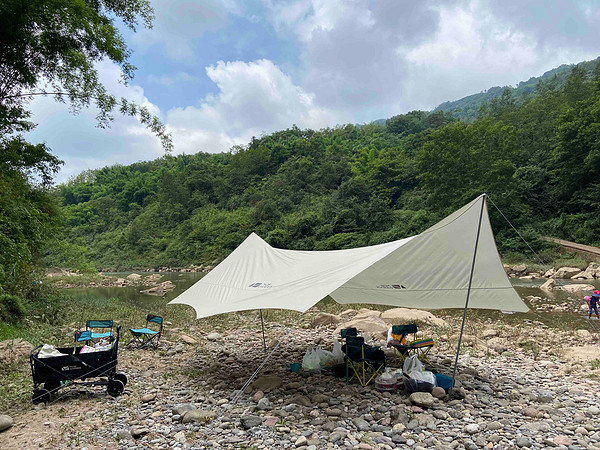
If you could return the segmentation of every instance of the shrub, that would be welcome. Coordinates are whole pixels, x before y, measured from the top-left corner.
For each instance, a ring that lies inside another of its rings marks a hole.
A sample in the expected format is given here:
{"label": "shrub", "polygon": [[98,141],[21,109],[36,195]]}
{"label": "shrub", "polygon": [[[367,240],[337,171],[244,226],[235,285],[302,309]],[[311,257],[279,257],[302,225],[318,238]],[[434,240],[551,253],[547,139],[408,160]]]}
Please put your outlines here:
{"label": "shrub", "polygon": [[7,294],[2,294],[0,297],[0,321],[11,323],[16,323],[21,321],[25,316],[27,312],[27,307],[25,301],[18,296]]}

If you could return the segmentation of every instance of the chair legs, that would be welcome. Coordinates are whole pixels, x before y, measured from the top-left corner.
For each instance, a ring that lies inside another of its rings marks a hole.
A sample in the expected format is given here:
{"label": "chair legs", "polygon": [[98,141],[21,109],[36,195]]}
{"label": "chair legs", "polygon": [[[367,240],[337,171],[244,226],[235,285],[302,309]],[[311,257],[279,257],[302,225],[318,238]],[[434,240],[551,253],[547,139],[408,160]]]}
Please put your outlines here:
{"label": "chair legs", "polygon": [[423,362],[428,364],[433,367],[433,364],[429,361],[428,356],[429,353],[433,346],[433,345],[424,347],[416,348],[415,349],[415,353],[419,359]]}
{"label": "chair legs", "polygon": [[132,339],[128,342],[126,346],[134,345],[139,348],[152,347],[156,349],[158,348],[158,344],[160,339],[161,333],[154,334],[150,336],[146,334],[137,335],[132,333]]}
{"label": "chair legs", "polygon": [[382,373],[385,367],[385,362],[381,362],[381,363],[365,361],[357,362],[346,358],[347,381],[348,383],[356,378],[361,386],[367,386],[374,378]]}

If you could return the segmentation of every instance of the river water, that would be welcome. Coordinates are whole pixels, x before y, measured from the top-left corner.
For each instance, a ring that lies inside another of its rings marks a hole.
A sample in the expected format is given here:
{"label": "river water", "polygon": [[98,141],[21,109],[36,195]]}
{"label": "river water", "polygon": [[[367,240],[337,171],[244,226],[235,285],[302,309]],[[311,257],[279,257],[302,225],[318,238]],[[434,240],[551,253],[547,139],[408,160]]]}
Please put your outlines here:
{"label": "river water", "polygon": [[[511,281],[517,292],[525,301],[531,309],[528,313],[521,313],[510,315],[498,311],[480,310],[470,310],[469,313],[483,318],[500,319],[507,321],[521,321],[526,319],[542,322],[554,327],[560,327],[564,324],[572,329],[574,323],[580,323],[582,328],[590,328],[586,313],[579,308],[584,304],[583,294],[575,293],[570,293],[560,290],[550,292],[541,290],[540,286],[547,279],[529,280],[523,280],[512,277]],[[159,282],[171,280],[177,287],[163,297],[140,293],[146,287],[138,286],[116,287],[77,288],[69,289],[70,294],[77,296],[89,296],[90,294],[108,299],[117,297],[122,299],[126,298],[134,305],[144,307],[151,307],[156,304],[165,304],[183,292],[203,277],[206,273],[186,273],[165,272]],[[532,296],[541,298],[536,305],[545,305],[549,307],[562,307],[568,310],[541,311],[532,306],[528,298]],[[592,284],[600,290],[600,280],[583,280],[576,283]],[[107,273],[106,275],[122,277],[127,277],[131,272],[123,273]],[[461,314],[461,310],[446,310],[447,315]],[[569,280],[560,280],[557,284],[561,285],[574,283]],[[147,272],[135,272],[147,277]],[[595,320],[594,326],[599,325]]]}

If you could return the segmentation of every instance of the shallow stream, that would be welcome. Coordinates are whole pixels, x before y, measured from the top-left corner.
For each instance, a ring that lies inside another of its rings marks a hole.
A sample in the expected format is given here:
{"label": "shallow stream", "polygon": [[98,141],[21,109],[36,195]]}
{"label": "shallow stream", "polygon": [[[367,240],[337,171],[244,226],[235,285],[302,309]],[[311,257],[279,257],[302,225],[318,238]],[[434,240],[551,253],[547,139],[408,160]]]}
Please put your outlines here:
{"label": "shallow stream", "polygon": [[[517,292],[525,301],[531,309],[529,313],[505,314],[499,311],[479,310],[469,310],[469,315],[496,320],[501,319],[509,322],[513,320],[518,321],[529,320],[541,322],[553,327],[566,328],[578,328],[597,329],[599,324],[597,320],[588,321],[586,311],[581,308],[584,303],[582,293],[570,293],[560,290],[549,292],[540,289],[541,284],[547,279],[525,280],[513,277],[511,281]],[[205,275],[204,273],[187,273],[167,272],[161,273],[162,277],[159,282],[171,280],[177,287],[163,296],[154,296],[141,293],[145,286],[74,288],[69,290],[70,294],[77,296],[89,296],[90,294],[104,298],[127,298],[133,305],[150,307],[154,304],[163,304],[171,300],[190,287]],[[577,281],[559,280],[558,285],[578,283],[585,284],[592,284],[600,290],[600,280],[581,280]],[[106,273],[105,275],[112,276],[125,277],[133,272],[123,272],[119,273]],[[460,310],[447,310],[449,314],[461,314]],[[540,300],[530,301],[531,297],[540,297]],[[134,272],[146,276],[150,274],[146,272]]]}

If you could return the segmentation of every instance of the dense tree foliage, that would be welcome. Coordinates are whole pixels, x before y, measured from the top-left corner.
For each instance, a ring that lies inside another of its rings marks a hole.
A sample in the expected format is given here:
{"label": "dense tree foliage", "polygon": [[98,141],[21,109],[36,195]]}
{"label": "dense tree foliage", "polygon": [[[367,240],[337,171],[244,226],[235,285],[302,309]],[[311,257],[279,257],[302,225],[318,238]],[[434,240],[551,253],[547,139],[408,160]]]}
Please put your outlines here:
{"label": "dense tree foliage", "polygon": [[[600,74],[574,69],[562,85],[541,82],[534,94],[521,103],[515,102],[509,90],[481,108],[476,120],[469,122],[455,121],[448,113],[415,111],[388,119],[385,124],[351,125],[317,131],[292,128],[259,138],[226,154],[166,156],[158,160],[85,172],[55,190],[66,216],[68,241],[100,267],[116,268],[209,262],[227,255],[253,230],[277,247],[324,250],[375,244],[416,234],[483,192],[530,238],[542,233],[590,244],[600,244],[600,190],[598,182],[600,160]],[[525,249],[496,210],[490,210],[500,249],[505,255]],[[51,263],[64,259],[60,251],[47,255]]]}
{"label": "dense tree foliage", "polygon": [[517,86],[513,87],[509,86],[501,87],[497,86],[489,88],[485,91],[465,97],[455,101],[447,101],[438,106],[434,111],[445,112],[451,113],[455,117],[460,119],[469,121],[474,119],[478,116],[480,108],[484,105],[502,96],[505,90],[509,90],[514,101],[519,104],[525,101],[531,94],[535,93],[540,83],[544,84],[549,83],[560,86],[564,85],[574,67],[584,71],[589,76],[593,71],[600,58],[593,61],[587,61],[577,64],[576,66],[564,64],[545,73],[539,77],[531,77],[529,80],[520,82]]}
{"label": "dense tree foliage", "polygon": [[57,239],[61,215],[53,197],[48,194],[52,179],[62,162],[54,156],[45,144],[28,143],[22,135],[35,127],[30,121],[29,101],[37,95],[49,95],[61,102],[68,102],[73,111],[92,105],[99,111],[97,118],[99,126],[109,126],[114,110],[127,115],[135,116],[158,135],[166,150],[170,148],[171,142],[163,124],[146,109],[123,99],[119,100],[111,94],[99,80],[95,64],[106,59],[120,67],[125,82],[132,78],[134,68],[128,61],[130,53],[114,21],[118,20],[133,30],[140,22],[150,27],[153,14],[148,0],[3,0],[0,4],[0,321],[8,314],[19,315],[25,302],[20,302],[15,295],[34,301],[42,288],[36,270],[39,265],[39,256],[48,243],[56,241],[71,264],[86,265],[85,249]]}

